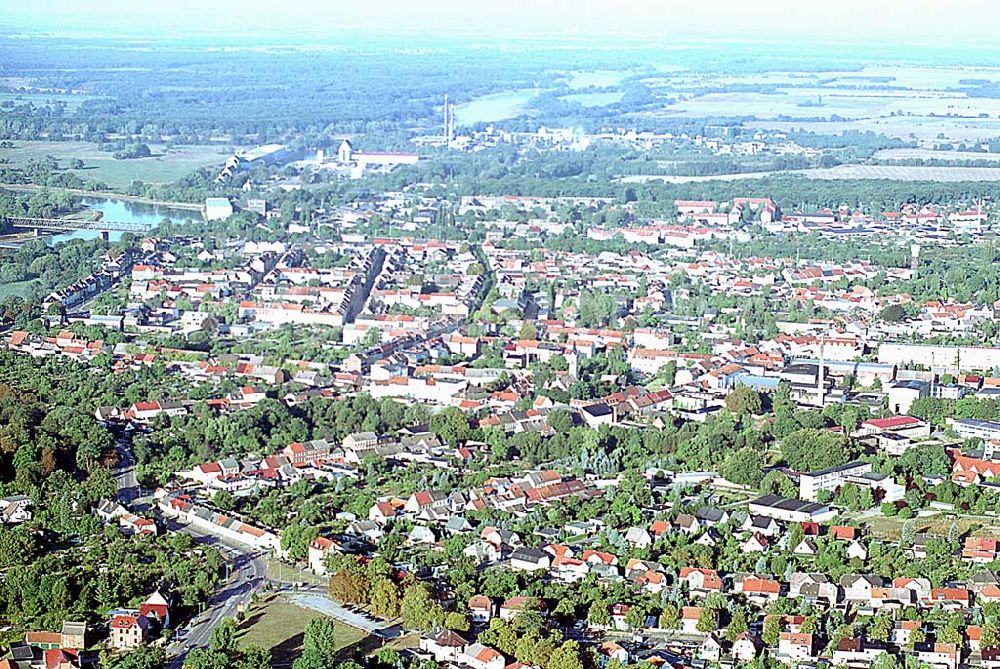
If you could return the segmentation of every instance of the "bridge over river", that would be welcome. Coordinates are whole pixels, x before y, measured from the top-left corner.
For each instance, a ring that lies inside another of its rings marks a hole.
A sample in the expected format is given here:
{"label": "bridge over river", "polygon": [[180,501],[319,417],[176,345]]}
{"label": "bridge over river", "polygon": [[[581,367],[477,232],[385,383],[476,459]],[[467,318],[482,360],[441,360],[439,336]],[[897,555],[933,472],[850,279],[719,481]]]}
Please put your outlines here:
{"label": "bridge over river", "polygon": [[0,217],[0,222],[7,224],[14,228],[33,230],[36,236],[40,236],[45,233],[56,233],[78,231],[83,230],[100,232],[104,239],[108,239],[109,232],[121,232],[142,233],[150,231],[154,226],[147,223],[132,223],[118,222],[106,220],[60,219],[17,217]]}

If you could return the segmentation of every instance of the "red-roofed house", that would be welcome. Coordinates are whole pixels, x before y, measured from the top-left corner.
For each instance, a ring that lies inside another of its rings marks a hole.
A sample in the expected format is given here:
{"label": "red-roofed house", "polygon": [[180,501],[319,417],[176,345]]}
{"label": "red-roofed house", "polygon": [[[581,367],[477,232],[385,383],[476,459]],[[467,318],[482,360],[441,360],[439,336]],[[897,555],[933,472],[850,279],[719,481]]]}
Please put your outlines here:
{"label": "red-roofed house", "polygon": [[113,649],[133,649],[144,645],[148,642],[149,628],[149,622],[147,618],[141,615],[115,614],[110,623],[110,644]]}
{"label": "red-roofed house", "polygon": [[995,560],[998,556],[998,540],[987,537],[967,537],[964,542],[962,553],[962,560],[967,562],[982,563],[986,563]]}
{"label": "red-roofed house", "polygon": [[716,570],[712,569],[689,567],[683,567],[679,573],[678,580],[688,583],[689,590],[703,592],[722,592],[722,581]]}

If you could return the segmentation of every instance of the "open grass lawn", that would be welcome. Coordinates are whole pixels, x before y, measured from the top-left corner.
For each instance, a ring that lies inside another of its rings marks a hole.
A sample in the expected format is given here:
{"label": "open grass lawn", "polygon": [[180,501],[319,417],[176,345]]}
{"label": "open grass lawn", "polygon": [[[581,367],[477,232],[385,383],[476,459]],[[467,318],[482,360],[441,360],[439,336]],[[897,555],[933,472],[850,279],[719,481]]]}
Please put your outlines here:
{"label": "open grass lawn", "polygon": [[14,141],[14,149],[0,149],[0,159],[8,159],[10,165],[16,167],[32,159],[41,159],[49,155],[58,159],[61,168],[68,169],[70,161],[80,158],[85,164],[84,169],[75,171],[83,179],[101,181],[114,188],[125,187],[136,179],[149,183],[165,183],[174,181],[204,166],[222,163],[230,153],[224,146],[180,146],[167,149],[162,145],[151,145],[152,157],[138,159],[115,160],[110,153],[99,151],[96,144],[85,142]]}
{"label": "open grass lawn", "polygon": [[32,286],[37,282],[33,278],[32,280],[10,283],[0,284],[0,302],[10,296],[18,296],[26,300]]}
{"label": "open grass lawn", "polygon": [[[252,606],[245,619],[239,626],[237,636],[239,645],[244,648],[255,645],[270,649],[274,657],[281,664],[290,664],[293,659],[299,655],[303,647],[304,632],[308,622],[314,618],[322,617],[322,614],[298,606],[287,601],[281,595],[273,595]],[[353,646],[366,638],[365,632],[333,620],[336,631],[337,647],[341,650]]]}
{"label": "open grass lawn", "polygon": [[312,585],[319,585],[325,587],[328,583],[328,579],[305,570],[293,567],[272,557],[265,557],[268,573],[274,577],[278,577],[285,582],[298,581]]}

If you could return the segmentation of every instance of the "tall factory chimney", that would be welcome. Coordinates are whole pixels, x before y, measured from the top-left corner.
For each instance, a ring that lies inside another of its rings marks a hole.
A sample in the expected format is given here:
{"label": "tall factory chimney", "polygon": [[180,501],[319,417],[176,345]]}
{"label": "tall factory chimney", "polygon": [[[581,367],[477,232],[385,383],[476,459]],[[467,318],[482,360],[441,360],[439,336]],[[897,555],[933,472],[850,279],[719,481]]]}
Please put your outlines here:
{"label": "tall factory chimney", "polygon": [[446,148],[450,149],[453,141],[454,133],[454,111],[453,106],[449,102],[448,95],[445,93],[443,109],[444,123],[444,137]]}

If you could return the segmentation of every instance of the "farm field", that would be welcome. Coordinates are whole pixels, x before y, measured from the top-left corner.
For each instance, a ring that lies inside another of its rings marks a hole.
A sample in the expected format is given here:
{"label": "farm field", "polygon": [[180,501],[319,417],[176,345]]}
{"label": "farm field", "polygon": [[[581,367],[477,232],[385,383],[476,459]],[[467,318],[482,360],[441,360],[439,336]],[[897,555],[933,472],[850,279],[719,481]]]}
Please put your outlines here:
{"label": "farm field", "polygon": [[[956,517],[945,514],[913,518],[914,531],[918,533],[924,533],[945,538],[954,523],[960,536],[970,531],[974,536],[997,536],[999,530],[989,523],[995,522],[996,518],[964,517]],[[884,540],[899,541],[903,525],[906,521],[898,517],[876,516],[865,521],[868,525],[872,535]]]}
{"label": "farm field", "polygon": [[970,181],[993,181],[1000,180],[1000,167],[936,167],[873,165],[842,165],[831,168],[822,168],[776,172],[772,171],[700,176],[631,175],[619,178],[621,183],[642,183],[654,181],[662,181],[666,183],[691,183],[713,181],[730,181],[761,178],[780,174],[799,175],[808,179],[838,180],[881,179],[896,181],[928,181],[947,182]]}
{"label": "farm field", "polygon": [[985,153],[970,151],[939,151],[928,149],[884,149],[874,153],[872,158],[884,160],[897,160],[914,159],[948,161],[993,161],[1000,162],[1000,154],[994,153]]}
{"label": "farm field", "polygon": [[44,159],[47,155],[58,159],[62,168],[68,168],[69,162],[75,159],[83,160],[85,168],[77,171],[81,178],[103,182],[114,188],[123,188],[136,179],[149,183],[167,183],[178,179],[204,166],[222,162],[231,153],[225,146],[180,146],[167,149],[162,145],[150,145],[153,156],[147,158],[124,160],[115,160],[110,153],[99,151],[95,144],[87,142],[14,141],[14,148],[0,150],[0,159],[7,159],[10,166],[16,167],[34,159]]}
{"label": "farm field", "polygon": [[[1000,132],[997,100],[985,97],[971,97],[967,91],[978,83],[1000,81],[1000,68],[880,66],[851,71],[791,72],[774,71],[745,76],[723,74],[718,76],[682,71],[644,79],[644,83],[666,101],[660,109],[633,114],[635,119],[674,117],[753,116],[746,126],[775,130],[803,129],[820,133],[837,133],[846,130],[871,131],[907,139],[961,141],[979,140],[997,136]],[[758,88],[746,90],[724,90],[732,86]]]}

